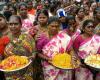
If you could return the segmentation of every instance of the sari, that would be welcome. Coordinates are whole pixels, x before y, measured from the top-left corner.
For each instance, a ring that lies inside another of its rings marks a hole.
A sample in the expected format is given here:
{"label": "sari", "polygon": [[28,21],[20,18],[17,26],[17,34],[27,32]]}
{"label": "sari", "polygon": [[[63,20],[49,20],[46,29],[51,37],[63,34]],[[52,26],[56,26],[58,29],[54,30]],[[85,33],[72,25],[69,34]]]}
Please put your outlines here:
{"label": "sari", "polygon": [[[47,57],[51,58],[56,55],[56,54],[61,52],[62,53],[66,51],[69,51],[72,43],[71,38],[67,35],[65,31],[62,31],[60,32],[55,36],[44,46],[42,50],[44,55],[49,56]],[[65,70],[57,68],[53,66],[46,61],[42,61],[43,69],[44,76],[45,80],[72,80],[72,70]]]}
{"label": "sari", "polygon": [[[9,44],[6,46],[5,51],[5,57],[11,56],[12,55],[27,56],[28,57],[33,55],[35,54],[31,54],[34,52],[35,48],[35,41],[34,40],[30,35],[26,34],[22,34],[17,38],[16,39],[11,36],[10,35],[10,40],[11,40]],[[6,80],[33,80],[33,68],[31,63],[27,68],[17,71],[9,73],[5,73]]]}
{"label": "sari", "polygon": [[10,39],[6,36],[4,36],[0,38],[0,55],[3,56],[4,52],[4,50],[6,46],[10,41]]}
{"label": "sari", "polygon": [[[84,40],[82,37],[83,36],[78,36],[74,42],[74,48],[78,49],[79,51],[78,50],[78,55],[81,59],[85,59],[88,55],[93,54],[99,53],[98,54],[100,53],[100,36],[95,35],[90,38]],[[93,75],[89,69],[87,68],[81,67],[77,69],[76,70],[76,74],[75,72],[76,78],[76,80],[93,80]]]}
{"label": "sari", "polygon": [[[6,36],[2,36],[0,39],[0,60],[3,60],[4,56],[4,51],[6,46],[10,41],[10,39]],[[1,70],[0,72],[0,78],[3,80],[5,80],[4,74]]]}
{"label": "sari", "polygon": [[67,29],[66,32],[67,32],[69,36],[71,36],[73,42],[76,38],[76,37],[80,35],[81,31],[78,29],[73,33],[74,32],[69,32],[71,31]]}
{"label": "sari", "polygon": [[29,32],[29,28],[30,30],[33,26],[33,23],[35,19],[35,16],[30,14],[28,14],[28,18],[27,18],[23,20],[22,21],[22,31],[25,32]]}
{"label": "sari", "polygon": [[91,54],[95,54],[98,53],[99,55],[100,49],[99,51],[100,47],[100,36],[94,35],[93,37],[88,39],[84,40],[85,41],[81,43],[79,48],[79,52],[78,55],[83,59],[87,58],[85,57]]}
{"label": "sari", "polygon": [[[34,63],[35,63],[34,68],[36,69],[34,69],[36,74],[34,76],[35,80],[44,80],[44,78],[42,66],[41,62],[42,60],[38,55],[39,54],[43,53],[42,52],[42,48],[49,42],[48,31],[47,29],[44,29],[40,27],[39,26],[37,34],[35,36],[36,46],[36,50],[37,48],[38,53],[35,60]],[[38,37],[39,37],[39,38],[38,39]]]}

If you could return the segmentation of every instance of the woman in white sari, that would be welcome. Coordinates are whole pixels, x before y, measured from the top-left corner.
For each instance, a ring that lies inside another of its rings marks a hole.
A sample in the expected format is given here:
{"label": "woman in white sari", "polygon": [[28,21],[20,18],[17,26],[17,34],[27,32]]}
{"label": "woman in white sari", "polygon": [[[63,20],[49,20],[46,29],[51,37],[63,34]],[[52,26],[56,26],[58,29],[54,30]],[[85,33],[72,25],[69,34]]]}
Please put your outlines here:
{"label": "woman in white sari", "polygon": [[[57,29],[54,30],[54,26],[57,28],[55,25],[57,25],[55,24],[59,22],[55,21],[54,21],[48,26],[50,32],[50,29],[53,31],[51,32],[50,33],[54,35],[51,37],[50,36],[50,41],[44,46],[42,50],[43,50],[43,55],[47,56],[48,58],[48,59],[42,62],[44,75],[45,80],[73,80],[72,77],[72,75],[73,71],[71,70],[65,70],[57,68],[56,67],[51,65],[48,61],[49,60],[58,53],[62,53],[67,52],[70,54],[71,49],[72,45],[72,42],[71,37],[66,34],[66,31],[57,32],[55,36],[54,34],[52,33],[55,33]],[[73,54],[70,55],[75,56]],[[75,63],[73,59],[72,61]]]}
{"label": "woman in white sari", "polygon": [[100,36],[94,34],[93,31],[94,33],[94,28],[95,28],[93,23],[95,23],[91,20],[86,20],[85,22],[84,20],[83,27],[83,34],[79,35],[75,40],[74,43],[73,47],[74,45],[75,50],[78,54],[79,57],[82,62],[82,66],[76,70],[76,80],[94,80],[92,79],[100,80],[100,77],[94,74],[94,71],[89,69],[85,66],[83,64],[84,61],[83,61],[88,55],[93,54],[98,54],[96,53],[100,54]]}

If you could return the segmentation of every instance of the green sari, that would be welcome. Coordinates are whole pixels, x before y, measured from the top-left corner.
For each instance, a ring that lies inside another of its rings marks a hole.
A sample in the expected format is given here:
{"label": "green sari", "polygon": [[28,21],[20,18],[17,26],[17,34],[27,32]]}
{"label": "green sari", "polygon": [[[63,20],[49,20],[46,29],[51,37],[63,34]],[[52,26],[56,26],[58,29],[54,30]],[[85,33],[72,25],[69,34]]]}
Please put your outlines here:
{"label": "green sari", "polygon": [[[36,54],[34,54],[35,48],[35,41],[34,40],[30,35],[26,34],[22,34],[16,39],[11,36],[10,37],[11,41],[10,42],[7,46],[5,50],[5,57],[7,57],[12,55],[27,56],[28,57]],[[5,73],[6,80],[33,80],[33,67],[31,63],[27,68],[20,70],[16,72],[17,71],[13,72]]]}

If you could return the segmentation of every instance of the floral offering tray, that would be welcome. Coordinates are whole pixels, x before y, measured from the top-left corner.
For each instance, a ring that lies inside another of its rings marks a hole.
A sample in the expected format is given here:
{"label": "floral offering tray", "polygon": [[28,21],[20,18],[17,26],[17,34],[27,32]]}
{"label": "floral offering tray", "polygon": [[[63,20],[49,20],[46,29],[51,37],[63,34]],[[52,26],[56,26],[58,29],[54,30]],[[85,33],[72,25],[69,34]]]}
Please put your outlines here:
{"label": "floral offering tray", "polygon": [[0,64],[0,71],[7,72],[13,72],[21,70],[27,67],[31,64],[32,61],[30,59],[30,62],[26,56],[18,56],[14,55],[12,56],[11,56],[3,60]]}
{"label": "floral offering tray", "polygon": [[87,56],[84,61],[85,64],[91,68],[96,70],[99,71],[100,71],[100,54],[93,54],[88,56]]}
{"label": "floral offering tray", "polygon": [[72,65],[71,60],[71,55],[70,55],[67,53],[60,53],[56,54],[52,59],[52,62],[51,62],[53,66],[57,67],[57,68],[71,70],[76,68],[76,67]]}

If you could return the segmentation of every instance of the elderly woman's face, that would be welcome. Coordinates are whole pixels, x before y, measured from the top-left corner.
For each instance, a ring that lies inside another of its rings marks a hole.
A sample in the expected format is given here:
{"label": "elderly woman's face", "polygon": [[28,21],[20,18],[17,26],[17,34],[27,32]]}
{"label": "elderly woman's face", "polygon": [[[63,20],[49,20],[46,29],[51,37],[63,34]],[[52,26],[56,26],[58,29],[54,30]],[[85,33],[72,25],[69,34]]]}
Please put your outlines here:
{"label": "elderly woman's face", "polygon": [[49,32],[54,35],[58,33],[59,27],[59,23],[56,21],[52,21],[54,22],[50,23],[48,29],[49,27]]}
{"label": "elderly woman's face", "polygon": [[89,22],[85,27],[84,32],[88,34],[89,35],[95,34],[94,33],[94,28],[95,28],[93,23],[91,22]]}
{"label": "elderly woman's face", "polygon": [[21,29],[21,24],[17,18],[15,17],[11,17],[9,21],[9,25],[10,31],[14,34],[20,33],[19,32]]}

